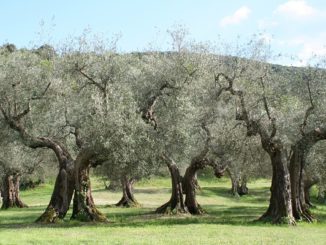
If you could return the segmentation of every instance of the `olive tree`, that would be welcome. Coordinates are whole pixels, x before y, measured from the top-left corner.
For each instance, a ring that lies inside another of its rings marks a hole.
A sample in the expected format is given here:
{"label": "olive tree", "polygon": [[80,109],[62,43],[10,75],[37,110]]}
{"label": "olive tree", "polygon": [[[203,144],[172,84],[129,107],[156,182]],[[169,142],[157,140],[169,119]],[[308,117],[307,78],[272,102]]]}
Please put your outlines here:
{"label": "olive tree", "polygon": [[[97,154],[97,149],[90,147],[85,147],[79,151],[75,160],[68,148],[60,138],[61,132],[61,125],[65,124],[64,110],[58,100],[62,94],[63,81],[57,73],[59,56],[51,60],[44,59],[38,54],[24,50],[20,50],[2,57],[1,62],[1,98],[0,107],[2,119],[9,127],[18,133],[23,144],[33,149],[40,148],[51,149],[55,154],[59,163],[59,171],[49,205],[43,214],[37,221],[42,222],[54,222],[65,217],[74,192],[78,195],[88,193],[90,189],[86,188],[82,189],[80,184],[81,180],[80,175],[90,165],[96,165],[103,161],[100,154]],[[85,202],[89,195],[83,195],[83,198],[74,201],[80,205],[74,205],[74,209],[82,210],[85,215],[80,216],[91,220],[106,221],[106,218],[97,211],[93,202]],[[77,131],[75,131],[76,141],[76,145],[79,145]],[[55,122],[50,118],[56,118]]]}

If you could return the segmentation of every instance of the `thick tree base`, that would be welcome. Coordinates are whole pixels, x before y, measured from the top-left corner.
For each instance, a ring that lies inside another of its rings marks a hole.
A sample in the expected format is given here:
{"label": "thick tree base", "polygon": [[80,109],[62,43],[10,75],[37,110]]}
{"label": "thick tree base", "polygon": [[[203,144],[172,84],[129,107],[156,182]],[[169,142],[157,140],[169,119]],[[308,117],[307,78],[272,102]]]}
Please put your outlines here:
{"label": "thick tree base", "polygon": [[296,221],[291,217],[281,217],[265,216],[261,216],[257,221],[259,222],[275,224],[285,224],[294,226],[296,225]]}
{"label": "thick tree base", "polygon": [[297,208],[293,208],[293,210],[294,216],[297,221],[305,221],[309,223],[312,223],[316,221],[316,220],[312,215],[308,208],[309,207],[299,207],[301,208],[295,207]]}
{"label": "thick tree base", "polygon": [[2,199],[2,205],[1,209],[18,208],[25,208],[29,207],[21,200],[19,193],[20,193],[20,175],[16,174],[7,174],[4,178],[3,180],[1,193]]}
{"label": "thick tree base", "polygon": [[260,217],[257,221],[259,222],[275,224],[284,224],[296,226],[296,222],[293,216],[292,215],[286,216],[281,216],[277,214],[279,213],[272,214],[272,213],[268,211]]}
{"label": "thick tree base", "polygon": [[35,222],[38,223],[57,223],[62,221],[63,220],[59,217],[59,213],[52,207],[48,207],[45,211]]}
{"label": "thick tree base", "polygon": [[204,209],[198,204],[197,205],[193,207],[194,206],[191,206],[187,205],[187,207],[189,211],[192,215],[201,215],[206,213]]}
{"label": "thick tree base", "polygon": [[116,204],[114,205],[117,207],[124,207],[128,208],[133,207],[141,207],[141,204],[136,201],[135,199],[133,200],[128,198],[122,197],[122,199]]}
{"label": "thick tree base", "polygon": [[79,211],[78,213],[74,213],[71,218],[71,220],[76,220],[82,222],[92,222],[103,223],[107,223],[108,221],[107,217],[96,208],[94,207],[91,208],[89,207]]}
{"label": "thick tree base", "polygon": [[185,208],[180,205],[172,205],[172,202],[170,201],[161,206],[155,210],[155,213],[160,214],[184,214],[189,213]]}
{"label": "thick tree base", "polygon": [[21,201],[17,202],[19,203],[13,203],[15,204],[9,203],[10,204],[3,202],[1,209],[6,210],[4,209],[19,208],[28,208],[28,205],[25,204]]}

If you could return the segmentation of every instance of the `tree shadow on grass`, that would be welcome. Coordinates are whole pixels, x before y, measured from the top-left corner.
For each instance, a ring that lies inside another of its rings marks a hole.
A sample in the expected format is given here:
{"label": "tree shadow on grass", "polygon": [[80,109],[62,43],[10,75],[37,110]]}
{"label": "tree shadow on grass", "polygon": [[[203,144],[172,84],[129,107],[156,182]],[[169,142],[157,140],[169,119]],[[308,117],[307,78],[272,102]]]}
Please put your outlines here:
{"label": "tree shadow on grass", "polygon": [[[63,222],[56,224],[36,224],[34,222],[44,210],[46,206],[33,206],[27,209],[13,209],[0,211],[0,229],[12,229],[45,228],[66,229],[76,227],[94,227],[98,226],[103,227],[129,227],[176,226],[180,226],[192,224],[230,225],[239,226],[259,226],[263,225],[254,221],[262,215],[266,211],[268,204],[269,192],[269,188],[256,188],[250,191],[250,195],[239,198],[239,203],[234,203],[234,198],[228,192],[228,188],[222,187],[204,187],[199,196],[209,197],[220,196],[229,199],[231,204],[223,205],[202,205],[207,214],[201,215],[178,214],[170,215],[165,215],[155,214],[153,209],[149,208],[109,208],[105,205],[98,205],[98,208],[109,218],[109,223],[102,224],[96,223],[86,223],[68,220],[71,214],[71,207],[67,217]],[[326,210],[325,205],[317,205],[317,208],[312,210],[316,218],[320,220],[319,223],[326,223]]]}
{"label": "tree shadow on grass", "polygon": [[86,223],[74,221],[69,221],[69,218],[62,222],[57,224],[40,224],[34,223],[39,214],[40,213],[25,214],[20,216],[17,211],[17,219],[19,216],[19,223],[17,220],[13,222],[12,217],[8,217],[4,221],[2,218],[0,225],[0,229],[15,229],[38,228],[63,228],[63,229],[75,227],[91,227],[95,226],[108,227],[135,227],[158,226],[185,225],[194,224],[214,224],[237,225],[255,225],[255,223],[251,221],[255,219],[264,211],[261,207],[235,207],[217,206],[214,205],[210,206],[203,206],[208,212],[207,214],[195,216],[187,214],[167,215],[163,215],[155,214],[152,210],[143,208],[139,209],[133,209],[126,212],[110,212],[108,213],[104,212],[108,217],[109,223],[102,224],[96,223]]}
{"label": "tree shadow on grass", "polygon": [[240,197],[236,197],[231,194],[230,189],[229,189],[225,187],[204,187],[199,193],[199,195],[206,197],[212,197],[217,196],[221,197],[226,198],[233,201],[233,200],[238,199],[242,202],[246,203],[259,204],[268,202],[270,194],[269,188],[265,187],[252,189],[253,190],[249,190],[249,194]]}
{"label": "tree shadow on grass", "polygon": [[[171,188],[135,188],[134,191],[134,193],[153,194],[156,193],[167,193],[171,192]],[[117,190],[111,191],[113,190],[98,189],[92,190],[93,193],[103,192],[112,193],[121,193],[122,195],[122,190]]]}

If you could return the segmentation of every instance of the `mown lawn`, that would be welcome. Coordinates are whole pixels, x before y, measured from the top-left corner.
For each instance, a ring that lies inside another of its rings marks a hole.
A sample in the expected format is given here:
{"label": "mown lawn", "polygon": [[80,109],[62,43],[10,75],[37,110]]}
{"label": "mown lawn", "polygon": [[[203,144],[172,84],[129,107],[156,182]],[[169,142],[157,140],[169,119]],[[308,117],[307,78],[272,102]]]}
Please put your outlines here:
{"label": "mown lawn", "polygon": [[206,179],[200,180],[201,190],[198,194],[198,200],[208,213],[201,216],[179,215],[157,215],[153,213],[154,209],[168,200],[170,196],[169,191],[170,182],[168,178],[158,178],[142,182],[137,184],[135,194],[139,202],[144,205],[140,208],[120,208],[109,207],[120,199],[120,192],[109,192],[103,189],[101,182],[95,180],[93,186],[95,199],[101,211],[105,213],[110,220],[109,224],[92,224],[69,221],[70,213],[67,215],[67,219],[62,223],[53,225],[40,225],[32,222],[42,213],[49,200],[53,185],[48,184],[29,191],[21,192],[22,199],[30,206],[28,209],[0,210],[0,244],[315,244],[326,244],[326,205],[318,205],[312,210],[319,221],[313,224],[299,223],[296,227],[292,227],[257,223],[252,221],[259,217],[267,208],[269,195],[269,182],[265,180],[256,181],[249,184],[250,195],[239,198],[231,197],[228,193],[230,184],[228,180]]}

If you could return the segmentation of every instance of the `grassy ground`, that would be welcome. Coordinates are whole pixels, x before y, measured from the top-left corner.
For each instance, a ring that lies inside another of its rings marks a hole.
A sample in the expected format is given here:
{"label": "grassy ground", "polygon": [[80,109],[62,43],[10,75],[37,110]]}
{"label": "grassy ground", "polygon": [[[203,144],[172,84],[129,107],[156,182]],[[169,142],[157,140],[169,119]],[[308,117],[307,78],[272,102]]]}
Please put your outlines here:
{"label": "grassy ground", "polygon": [[33,222],[42,212],[49,200],[53,185],[48,184],[29,191],[21,192],[22,199],[31,207],[27,209],[0,210],[0,244],[206,244],[322,244],[326,244],[326,205],[318,205],[313,211],[319,222],[312,224],[300,223],[295,227],[264,224],[259,224],[252,222],[264,212],[268,204],[269,192],[269,182],[264,180],[257,181],[249,184],[250,195],[239,198],[233,198],[227,193],[230,185],[229,180],[205,179],[199,181],[202,189],[198,195],[198,200],[208,213],[202,216],[179,215],[163,216],[151,213],[154,209],[169,199],[169,179],[160,178],[139,183],[136,187],[136,198],[143,204],[143,208],[117,208],[107,206],[117,202],[121,194],[104,190],[100,182],[94,182],[94,197],[101,211],[105,213],[110,220],[110,224],[91,224],[69,221],[70,212],[67,216],[67,220],[60,224],[50,225],[40,225]]}

